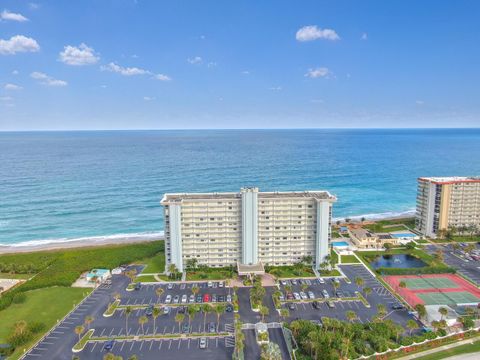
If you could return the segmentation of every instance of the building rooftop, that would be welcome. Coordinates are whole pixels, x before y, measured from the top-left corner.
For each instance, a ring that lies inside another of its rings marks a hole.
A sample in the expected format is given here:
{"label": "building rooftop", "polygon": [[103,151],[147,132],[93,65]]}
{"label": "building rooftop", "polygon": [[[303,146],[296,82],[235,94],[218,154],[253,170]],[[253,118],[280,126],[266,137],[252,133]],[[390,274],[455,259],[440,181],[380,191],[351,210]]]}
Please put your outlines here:
{"label": "building rooftop", "polygon": [[480,182],[480,176],[462,177],[457,177],[459,176],[455,177],[420,177],[419,179],[420,181],[424,181],[431,182],[437,184],[450,184],[468,182]]}
{"label": "building rooftop", "polygon": [[374,238],[375,236],[369,230],[362,228],[352,228],[354,229],[350,229],[350,233],[356,238],[359,239]]}
{"label": "building rooftop", "polygon": [[[194,200],[237,199],[241,199],[241,192],[214,192],[210,193],[166,193],[162,199],[161,204],[180,202],[184,200]],[[290,192],[258,192],[258,199],[279,198],[313,198],[321,200],[329,200],[333,202],[336,201],[336,197],[332,195],[327,191],[294,191]],[[249,188],[250,191],[253,188]]]}

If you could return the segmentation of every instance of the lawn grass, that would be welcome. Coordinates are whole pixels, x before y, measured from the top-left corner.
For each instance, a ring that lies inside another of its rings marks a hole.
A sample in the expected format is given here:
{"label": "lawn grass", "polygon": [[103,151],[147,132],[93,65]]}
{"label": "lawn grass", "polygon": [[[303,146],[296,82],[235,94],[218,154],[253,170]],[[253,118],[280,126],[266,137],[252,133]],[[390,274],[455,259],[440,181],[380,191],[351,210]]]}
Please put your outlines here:
{"label": "lawn grass", "polygon": [[229,268],[206,268],[204,269],[198,269],[194,271],[189,271],[186,276],[186,280],[218,280],[229,279],[233,277],[233,271]]}
{"label": "lawn grass", "polygon": [[0,273],[0,279],[11,279],[26,280],[35,275],[33,274],[24,274]]}
{"label": "lawn grass", "polygon": [[[112,269],[122,264],[129,263],[142,259],[149,258],[164,250],[164,241],[152,241],[140,243],[115,245],[90,247],[70,249],[65,249],[54,251],[45,251],[29,253],[23,253],[4,255],[0,255],[0,262],[3,267],[10,267],[17,263],[26,266],[31,263],[34,266],[47,266],[30,280],[5,293],[0,299],[0,310],[7,308],[11,303],[14,295],[20,292],[55,286],[61,286],[68,287],[79,277],[81,273],[96,268],[103,268]],[[37,258],[42,260],[35,262]]]}
{"label": "lawn grass", "polygon": [[415,225],[415,218],[400,218],[402,219],[381,220],[377,221],[373,224],[367,224],[362,226],[370,231],[377,232],[385,232],[402,231],[410,229],[414,229]]}
{"label": "lawn grass", "polygon": [[360,262],[356,256],[352,255],[342,255],[341,258],[341,262],[344,263],[360,263]]}
{"label": "lawn grass", "polygon": [[464,354],[476,352],[480,352],[480,341],[476,341],[475,343],[462,345],[450,349],[444,350],[424,356],[418,357],[415,359],[420,360],[434,360],[443,359],[451,356]]}
{"label": "lawn grass", "polygon": [[336,231],[332,231],[332,238],[336,239],[341,238],[342,238],[340,234]]}
{"label": "lawn grass", "polygon": [[308,277],[313,277],[315,276],[311,267],[305,266],[300,267],[290,266],[276,266],[272,267],[268,267],[265,271],[279,278],[287,278]]}
{"label": "lawn grass", "polygon": [[165,270],[165,255],[163,251],[162,251],[152,257],[144,259],[139,262],[145,265],[146,265],[142,272],[143,273],[163,273]]}
{"label": "lawn grass", "polygon": [[155,282],[159,281],[153,276],[155,275],[141,275],[141,274],[135,278],[135,282]]}
{"label": "lawn grass", "polygon": [[[36,321],[46,324],[46,330],[51,328],[56,322],[64,317],[69,311],[73,309],[74,304],[78,304],[91,289],[63,287],[51,287],[29,291],[25,293],[27,297],[25,302],[21,304],[13,304],[5,310],[0,311],[1,326],[0,327],[0,343],[5,343],[7,338],[11,332],[15,322],[22,320],[29,322]],[[23,348],[28,348],[44,334],[39,333],[30,342],[17,349],[9,359],[18,359],[22,353]]]}
{"label": "lawn grass", "polygon": [[432,239],[430,240],[436,243],[446,243],[463,242],[467,242],[465,243],[472,242],[480,242],[480,236],[472,236],[474,237],[466,236],[455,236],[451,239],[444,239],[438,238],[436,239]]}

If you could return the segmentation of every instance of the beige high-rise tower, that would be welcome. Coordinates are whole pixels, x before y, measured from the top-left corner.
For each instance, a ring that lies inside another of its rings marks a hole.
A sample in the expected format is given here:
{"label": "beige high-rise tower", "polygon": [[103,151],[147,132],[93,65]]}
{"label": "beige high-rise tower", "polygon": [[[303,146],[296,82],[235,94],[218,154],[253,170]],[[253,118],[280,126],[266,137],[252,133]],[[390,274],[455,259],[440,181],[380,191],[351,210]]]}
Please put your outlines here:
{"label": "beige high-rise tower", "polygon": [[416,229],[426,236],[434,238],[439,236],[440,232],[448,229],[452,227],[459,229],[463,227],[469,227],[476,226],[480,228],[480,177],[420,177],[418,181],[416,216]]}

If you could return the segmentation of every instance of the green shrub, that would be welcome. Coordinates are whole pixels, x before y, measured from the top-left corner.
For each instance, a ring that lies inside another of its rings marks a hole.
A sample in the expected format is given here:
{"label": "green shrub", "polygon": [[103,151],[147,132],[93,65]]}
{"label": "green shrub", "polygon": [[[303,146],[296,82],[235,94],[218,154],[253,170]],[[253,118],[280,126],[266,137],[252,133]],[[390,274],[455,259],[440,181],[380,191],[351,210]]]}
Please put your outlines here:
{"label": "green shrub", "polygon": [[32,339],[32,333],[27,330],[21,333],[13,333],[7,338],[7,342],[13,346],[13,347],[17,347],[27,343],[28,342]]}
{"label": "green shrub", "polygon": [[37,321],[35,321],[28,324],[28,330],[34,334],[40,333],[44,331],[46,328],[46,327],[45,323]]}
{"label": "green shrub", "polygon": [[15,304],[21,304],[25,302],[27,297],[25,293],[18,293],[14,295],[12,301]]}

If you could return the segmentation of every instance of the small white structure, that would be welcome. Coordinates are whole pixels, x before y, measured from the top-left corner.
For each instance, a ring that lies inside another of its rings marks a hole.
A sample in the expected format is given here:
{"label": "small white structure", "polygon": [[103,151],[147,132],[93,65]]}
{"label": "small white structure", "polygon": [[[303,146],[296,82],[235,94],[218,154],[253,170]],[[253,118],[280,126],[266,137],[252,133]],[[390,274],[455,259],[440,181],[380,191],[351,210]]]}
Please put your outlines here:
{"label": "small white structure", "polygon": [[112,268],[111,274],[114,275],[121,275],[123,271],[122,268],[114,268],[113,270]]}
{"label": "small white structure", "polygon": [[86,274],[86,280],[89,282],[102,282],[104,281],[111,276],[110,270],[106,269],[92,269],[91,271]]}
{"label": "small white structure", "polygon": [[[442,319],[446,321],[447,325],[447,326],[451,327],[457,323],[458,314],[451,308],[447,305],[427,305],[425,306],[426,312],[426,318],[427,322],[431,324],[432,321],[441,321]],[[448,312],[447,315],[443,316],[440,314],[439,309],[443,307],[447,309]]]}

